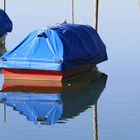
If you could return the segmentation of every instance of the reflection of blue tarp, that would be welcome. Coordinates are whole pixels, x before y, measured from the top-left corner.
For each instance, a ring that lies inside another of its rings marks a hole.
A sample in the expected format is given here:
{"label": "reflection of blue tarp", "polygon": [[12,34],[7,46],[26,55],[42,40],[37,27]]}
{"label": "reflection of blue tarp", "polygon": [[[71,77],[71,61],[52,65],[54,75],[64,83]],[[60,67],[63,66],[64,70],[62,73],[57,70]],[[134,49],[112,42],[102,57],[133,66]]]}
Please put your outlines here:
{"label": "reflection of blue tarp", "polygon": [[63,110],[61,99],[61,95],[59,94],[40,94],[22,93],[10,93],[2,92],[4,93],[0,93],[0,99],[6,102],[4,103],[9,106],[14,107],[14,109],[18,111],[22,114],[26,116],[29,121],[34,121],[32,122],[37,123],[39,122],[43,124],[52,125],[50,124],[55,124],[60,117],[61,117]]}
{"label": "reflection of blue tarp", "polygon": [[67,24],[63,24],[56,27],[44,29],[45,30],[37,29],[35,30],[28,35],[11,51],[2,56],[7,61],[1,61],[0,67],[9,68],[14,68],[33,69],[37,69],[58,70],[62,70],[74,68],[87,64],[97,64],[103,61],[107,60],[106,48],[96,31],[91,27],[86,25]]}
{"label": "reflection of blue tarp", "polygon": [[13,26],[12,22],[6,13],[1,9],[0,10],[0,37],[2,37],[5,33],[13,31],[12,30],[12,26]]}
{"label": "reflection of blue tarp", "polygon": [[65,93],[67,94],[62,94],[63,109],[63,113],[61,117],[62,120],[65,120],[69,118],[72,118],[78,115],[82,112],[83,112],[87,109],[92,105],[97,103],[98,99],[100,96],[106,85],[107,77],[108,76],[104,75],[98,79],[87,84],[86,86],[79,89],[76,89],[70,92]]}

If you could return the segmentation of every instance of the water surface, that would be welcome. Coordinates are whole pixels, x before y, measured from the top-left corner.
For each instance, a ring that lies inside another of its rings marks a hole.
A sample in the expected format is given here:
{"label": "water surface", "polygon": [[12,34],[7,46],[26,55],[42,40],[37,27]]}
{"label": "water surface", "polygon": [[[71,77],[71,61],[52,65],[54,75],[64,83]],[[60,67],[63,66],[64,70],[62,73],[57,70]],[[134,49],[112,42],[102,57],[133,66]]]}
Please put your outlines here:
{"label": "water surface", "polygon": [[[109,59],[108,61],[98,65],[99,69],[108,75],[107,81],[104,91],[100,90],[100,95],[97,99],[98,136],[98,140],[106,140],[111,139],[115,140],[134,139],[140,139],[139,129],[140,131],[140,113],[139,109],[140,105],[140,90],[139,86],[140,80],[140,54],[139,56],[140,48],[140,11],[137,0],[111,1],[107,0],[100,2],[99,23],[99,27],[98,31],[102,39],[106,45]],[[94,123],[93,104],[96,103],[87,101],[87,106],[82,110],[78,112],[72,117],[67,117],[65,120],[60,118],[60,122],[55,123],[52,125],[40,125],[27,120],[26,116],[22,115],[18,111],[14,111],[12,107],[6,106],[6,122],[5,119],[5,114],[4,105],[0,104],[0,128],[1,132],[0,135],[1,139],[6,140],[31,139],[38,140],[38,139],[42,140],[49,139],[47,140],[79,139],[83,140],[85,139],[94,140]],[[33,0],[27,1],[12,0],[7,2],[7,12],[13,21],[14,25],[14,31],[7,36],[6,45],[8,50],[14,48],[15,46],[25,34],[38,27],[44,27],[49,25],[53,25],[66,18],[68,22],[71,22],[71,1],[60,0],[59,2],[53,0],[51,1],[42,0],[34,2]],[[88,24],[92,25],[93,21],[93,3],[89,0],[83,1],[77,0],[75,10],[75,23]],[[88,92],[88,86],[80,89],[84,94]],[[71,105],[72,109],[76,109],[77,106]],[[75,90],[75,94],[80,91]],[[94,87],[94,83],[91,87]],[[61,99],[63,103],[62,97]]]}

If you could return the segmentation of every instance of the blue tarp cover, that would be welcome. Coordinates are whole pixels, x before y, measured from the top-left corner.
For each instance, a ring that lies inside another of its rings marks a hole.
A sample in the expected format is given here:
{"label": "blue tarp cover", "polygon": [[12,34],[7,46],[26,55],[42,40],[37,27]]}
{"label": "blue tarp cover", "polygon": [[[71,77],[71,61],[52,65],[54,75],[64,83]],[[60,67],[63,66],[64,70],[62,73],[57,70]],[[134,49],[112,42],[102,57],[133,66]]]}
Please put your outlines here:
{"label": "blue tarp cover", "polygon": [[3,60],[5,60],[0,62],[0,67],[5,68],[12,68],[33,69],[54,70],[63,70],[75,68],[86,64],[97,64],[106,60],[107,60],[106,48],[104,44],[95,30],[91,27],[87,25],[67,24],[64,24],[60,25],[56,26],[58,27],[54,27],[43,29],[37,29],[28,34],[14,49],[9,52],[8,52],[2,56]]}
{"label": "blue tarp cover", "polygon": [[13,25],[12,22],[6,13],[1,9],[0,10],[0,37],[2,37],[5,33],[13,31],[12,30]]}

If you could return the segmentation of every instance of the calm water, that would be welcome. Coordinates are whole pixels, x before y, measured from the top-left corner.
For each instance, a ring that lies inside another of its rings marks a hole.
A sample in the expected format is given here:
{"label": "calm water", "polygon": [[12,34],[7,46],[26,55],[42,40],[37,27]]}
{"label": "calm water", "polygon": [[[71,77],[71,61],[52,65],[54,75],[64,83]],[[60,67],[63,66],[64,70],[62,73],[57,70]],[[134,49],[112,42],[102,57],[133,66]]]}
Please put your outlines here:
{"label": "calm water", "polygon": [[[94,125],[94,114],[93,105],[97,102],[97,108],[98,138],[100,140],[123,140],[125,139],[130,140],[134,139],[139,140],[140,138],[140,91],[139,85],[140,81],[140,54],[139,56],[140,48],[140,11],[137,0],[125,0],[111,1],[108,0],[100,2],[99,30],[98,31],[102,39],[106,43],[109,60],[99,65],[98,66],[100,70],[108,75],[108,78],[103,77],[96,81],[91,81],[88,83],[82,84],[86,86],[77,87],[71,91],[67,91],[63,94],[57,93],[50,96],[42,94],[38,97],[37,93],[33,98],[31,93],[25,94],[20,94],[20,96],[24,97],[24,100],[19,100],[21,97],[13,92],[7,95],[6,93],[0,94],[3,99],[7,103],[6,110],[3,104],[0,104],[0,138],[3,140],[27,140],[31,139],[38,140],[54,140],[58,139],[63,140],[77,139],[84,140],[84,139],[93,140],[95,132]],[[49,25],[53,25],[66,18],[68,22],[71,22],[71,6],[70,8],[71,1],[60,0],[59,2],[56,1],[42,0],[34,2],[33,0],[27,1],[12,0],[7,2],[7,12],[13,21],[14,25],[14,29],[13,32],[9,34],[6,41],[6,45],[8,50],[12,49],[25,34],[38,27],[44,27]],[[76,0],[75,19],[76,23],[88,24],[92,25],[93,20],[92,17],[92,9],[93,5],[90,0],[80,1],[81,0]],[[49,110],[50,108],[55,107],[54,113],[57,113],[56,117],[52,117],[53,115],[49,117],[51,125],[46,125],[36,124],[32,116],[28,117],[26,116],[31,113],[32,105],[38,112],[44,110],[43,107]],[[20,106],[23,101],[25,106],[25,107],[29,108],[28,113]],[[18,105],[21,112],[14,110],[14,108],[9,105],[13,106]],[[14,97],[14,102],[11,102],[10,98]],[[2,8],[2,0],[0,0],[0,5]],[[37,101],[40,106],[35,106]],[[45,97],[45,102],[41,100]]]}

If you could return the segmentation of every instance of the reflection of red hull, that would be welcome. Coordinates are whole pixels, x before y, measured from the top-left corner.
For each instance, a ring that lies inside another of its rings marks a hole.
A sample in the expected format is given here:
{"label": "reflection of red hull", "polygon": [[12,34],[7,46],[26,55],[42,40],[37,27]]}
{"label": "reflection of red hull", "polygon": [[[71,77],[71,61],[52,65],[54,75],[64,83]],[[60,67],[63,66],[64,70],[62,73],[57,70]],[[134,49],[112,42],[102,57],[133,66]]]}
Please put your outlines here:
{"label": "reflection of red hull", "polygon": [[79,73],[88,69],[95,67],[96,66],[91,65],[87,65],[89,66],[86,66],[70,70],[64,71],[59,71],[43,70],[39,70],[23,69],[11,69],[3,68],[2,70],[2,74],[4,74],[4,78],[7,79],[15,79],[30,80],[44,80],[57,81],[61,81],[63,77],[65,77],[73,75],[77,73]]}
{"label": "reflection of red hull", "polygon": [[80,88],[84,88],[87,85],[92,81],[98,79],[101,75],[101,73],[96,69],[92,69],[94,70],[85,71],[81,73],[70,77],[65,78],[64,77],[62,81],[58,81],[42,80],[38,80],[32,79],[34,80],[24,79],[5,79],[2,87],[2,91],[5,92],[9,92],[7,91],[14,92],[25,92],[42,93],[64,93],[66,91],[70,91],[74,89]]}
{"label": "reflection of red hull", "polygon": [[62,93],[62,85],[61,81],[55,81],[39,80],[27,80],[15,79],[17,80],[10,79],[12,80],[8,79],[7,81],[7,78],[4,82],[2,89],[3,92],[26,92],[41,93]]}

